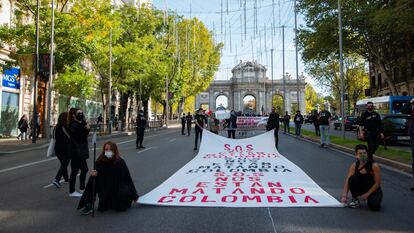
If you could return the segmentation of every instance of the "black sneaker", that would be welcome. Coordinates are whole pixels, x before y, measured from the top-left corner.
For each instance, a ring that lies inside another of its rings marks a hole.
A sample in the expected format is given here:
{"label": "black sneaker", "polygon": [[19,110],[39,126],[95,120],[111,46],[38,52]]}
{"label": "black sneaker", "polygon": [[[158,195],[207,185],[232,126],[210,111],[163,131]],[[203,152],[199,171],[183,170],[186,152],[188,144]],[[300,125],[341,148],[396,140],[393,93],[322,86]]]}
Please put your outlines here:
{"label": "black sneaker", "polygon": [[142,149],[146,148],[147,147],[141,146],[139,147]]}
{"label": "black sneaker", "polygon": [[194,151],[198,150],[196,146],[193,150],[196,150]]}
{"label": "black sneaker", "polygon": [[322,144],[318,147],[322,148],[326,145],[324,144]]}
{"label": "black sneaker", "polygon": [[88,204],[80,211],[81,215],[88,215],[92,213],[93,211],[92,205],[90,204]]}
{"label": "black sneaker", "polygon": [[57,188],[61,188],[61,185],[59,181],[55,180],[55,182],[54,180],[52,184]]}
{"label": "black sneaker", "polygon": [[348,203],[348,207],[351,208],[356,208],[360,206],[360,201],[357,199],[352,199],[351,202]]}

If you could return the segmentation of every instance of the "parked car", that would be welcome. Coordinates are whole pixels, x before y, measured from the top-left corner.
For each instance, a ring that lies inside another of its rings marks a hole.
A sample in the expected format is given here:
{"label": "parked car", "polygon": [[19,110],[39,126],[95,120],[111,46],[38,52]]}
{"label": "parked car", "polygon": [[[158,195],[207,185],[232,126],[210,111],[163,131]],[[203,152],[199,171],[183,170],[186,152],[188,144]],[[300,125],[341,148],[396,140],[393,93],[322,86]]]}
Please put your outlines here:
{"label": "parked car", "polygon": [[[354,116],[346,116],[345,119],[345,130],[356,130],[358,127],[358,117]],[[339,118],[338,119],[334,121],[334,128],[335,130],[343,128],[342,127],[342,120],[343,119]]]}
{"label": "parked car", "polygon": [[[408,124],[410,119],[410,115],[398,114],[386,114],[381,116],[383,128],[383,132],[386,143],[409,142],[410,140],[410,136],[408,132]],[[357,136],[358,134],[358,129],[357,131]]]}

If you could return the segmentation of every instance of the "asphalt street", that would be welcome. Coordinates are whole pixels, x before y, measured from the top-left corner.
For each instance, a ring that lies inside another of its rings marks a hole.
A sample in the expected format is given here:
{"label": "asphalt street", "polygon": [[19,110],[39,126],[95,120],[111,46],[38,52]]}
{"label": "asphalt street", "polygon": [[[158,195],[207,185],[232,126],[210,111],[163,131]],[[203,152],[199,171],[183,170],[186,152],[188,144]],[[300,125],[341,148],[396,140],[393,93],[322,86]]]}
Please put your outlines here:
{"label": "asphalt street", "polygon": [[[67,183],[60,190],[50,186],[59,165],[55,158],[46,158],[46,149],[0,156],[0,232],[9,233],[19,232],[60,233],[95,232],[103,233],[112,232],[175,232],[179,233],[194,232],[309,232],[414,232],[413,210],[414,206],[414,192],[409,190],[411,176],[382,166],[382,186],[384,194],[383,207],[380,212],[371,212],[364,206],[358,209],[340,208],[224,208],[208,207],[202,208],[166,207],[135,205],[126,212],[107,211],[103,213],[97,212],[94,218],[80,215],[76,208],[79,199],[69,198]],[[147,149],[135,150],[135,135],[112,139],[119,144],[122,156],[126,161],[139,195],[147,193],[167,179],[195,156],[194,145],[194,135],[183,137],[177,128],[147,133],[144,143]],[[317,184],[337,199],[342,191],[343,182],[349,166],[355,159],[349,155],[328,148],[320,148],[315,144],[280,133],[279,152],[303,169]],[[99,152],[103,142],[99,142],[97,146]],[[92,168],[92,159],[89,159],[89,167]]]}

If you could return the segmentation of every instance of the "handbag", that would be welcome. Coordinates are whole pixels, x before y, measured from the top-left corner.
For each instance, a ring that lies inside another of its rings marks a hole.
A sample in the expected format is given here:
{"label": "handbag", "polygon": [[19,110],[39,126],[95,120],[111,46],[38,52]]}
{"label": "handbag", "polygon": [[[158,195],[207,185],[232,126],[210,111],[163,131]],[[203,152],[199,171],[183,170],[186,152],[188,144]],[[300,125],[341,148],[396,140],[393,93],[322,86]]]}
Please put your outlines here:
{"label": "handbag", "polygon": [[55,137],[55,128],[53,128],[53,131],[51,140],[48,147],[47,153],[47,157],[54,157],[56,155],[55,152],[55,146],[56,142]]}

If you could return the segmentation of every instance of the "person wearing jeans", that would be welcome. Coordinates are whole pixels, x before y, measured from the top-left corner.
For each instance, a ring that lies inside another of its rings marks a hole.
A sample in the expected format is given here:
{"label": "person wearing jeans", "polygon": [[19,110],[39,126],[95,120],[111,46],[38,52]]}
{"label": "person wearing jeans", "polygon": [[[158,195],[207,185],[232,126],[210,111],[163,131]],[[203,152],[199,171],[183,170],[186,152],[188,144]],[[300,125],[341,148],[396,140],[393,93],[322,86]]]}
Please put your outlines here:
{"label": "person wearing jeans", "polygon": [[324,147],[326,144],[326,146],[330,144],[330,131],[331,113],[325,109],[325,107],[324,106],[321,112],[320,112],[318,120],[320,129],[321,144],[320,147]]}
{"label": "person wearing jeans", "polygon": [[295,117],[294,115],[295,130],[295,134],[296,136],[300,136],[301,134],[301,127],[304,121],[303,115],[301,114],[299,110],[296,113]]}

